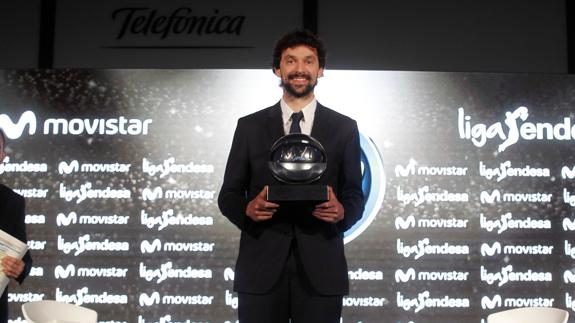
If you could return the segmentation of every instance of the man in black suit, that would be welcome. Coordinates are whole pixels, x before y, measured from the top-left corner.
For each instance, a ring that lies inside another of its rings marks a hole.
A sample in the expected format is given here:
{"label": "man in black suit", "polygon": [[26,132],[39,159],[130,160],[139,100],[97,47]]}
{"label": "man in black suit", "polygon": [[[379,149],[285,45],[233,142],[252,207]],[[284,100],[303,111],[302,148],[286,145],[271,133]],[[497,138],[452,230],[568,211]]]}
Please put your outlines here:
{"label": "man in black suit", "polygon": [[[280,78],[283,94],[281,100],[275,105],[239,119],[234,136],[218,201],[222,214],[241,230],[240,248],[236,265],[234,287],[239,299],[238,315],[240,323],[272,323],[289,322],[332,323],[340,321],[343,297],[349,290],[347,267],[344,252],[343,233],[361,218],[364,206],[361,184],[360,145],[356,121],[321,105],[315,99],[314,88],[325,67],[325,50],[322,41],[308,31],[298,30],[283,36],[276,44],[273,61],[273,71]],[[288,133],[301,131],[319,140],[327,152],[327,169],[316,184],[329,185],[329,201],[313,206],[273,203],[266,200],[267,185],[285,185],[274,178],[268,167],[270,149],[276,140]],[[301,121],[292,123],[292,117]]]}
{"label": "man in black suit", "polygon": [[[7,187],[0,183],[0,229],[22,241],[27,243],[25,227],[25,202],[23,197],[17,194]],[[4,256],[1,260],[2,270],[5,275],[16,280],[20,283],[26,278],[31,268],[32,260],[29,252],[27,252],[22,260],[8,256]],[[0,299],[0,322],[8,322],[8,288],[6,288]],[[2,162],[6,156],[5,150],[6,138],[4,133],[0,127],[0,162]]]}

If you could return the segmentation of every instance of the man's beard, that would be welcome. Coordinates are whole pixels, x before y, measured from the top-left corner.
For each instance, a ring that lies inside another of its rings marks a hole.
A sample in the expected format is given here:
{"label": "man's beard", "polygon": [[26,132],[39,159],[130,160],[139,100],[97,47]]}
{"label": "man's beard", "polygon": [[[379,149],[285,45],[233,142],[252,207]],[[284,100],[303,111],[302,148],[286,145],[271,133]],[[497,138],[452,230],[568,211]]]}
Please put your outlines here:
{"label": "man's beard", "polygon": [[[312,93],[314,89],[317,84],[317,79],[315,83],[308,83],[304,89],[300,91],[296,90],[289,82],[284,82],[284,78],[281,78],[280,86],[290,95],[294,97],[299,98],[305,97]],[[311,77],[307,74],[301,73],[293,73],[288,76],[288,80],[298,77],[305,77],[309,81],[311,81]]]}

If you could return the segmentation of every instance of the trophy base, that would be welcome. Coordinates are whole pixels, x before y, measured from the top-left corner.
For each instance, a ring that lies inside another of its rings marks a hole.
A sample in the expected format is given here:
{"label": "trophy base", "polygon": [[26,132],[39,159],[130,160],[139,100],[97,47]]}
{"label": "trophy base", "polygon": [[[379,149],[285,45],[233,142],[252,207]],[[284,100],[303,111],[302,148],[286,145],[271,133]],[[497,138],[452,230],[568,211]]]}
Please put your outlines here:
{"label": "trophy base", "polygon": [[273,202],[324,202],[329,200],[328,188],[327,185],[277,185],[275,186],[268,186],[267,196],[267,200]]}

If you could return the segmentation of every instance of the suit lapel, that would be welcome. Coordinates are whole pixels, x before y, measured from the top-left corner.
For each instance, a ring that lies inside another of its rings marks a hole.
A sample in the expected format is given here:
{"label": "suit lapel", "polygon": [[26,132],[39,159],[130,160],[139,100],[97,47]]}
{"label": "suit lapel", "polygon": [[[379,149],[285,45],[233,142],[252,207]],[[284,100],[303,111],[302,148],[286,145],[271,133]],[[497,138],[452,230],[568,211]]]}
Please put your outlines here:
{"label": "suit lapel", "polygon": [[317,139],[321,142],[328,138],[328,133],[326,132],[330,129],[329,124],[330,123],[329,116],[325,107],[318,103],[317,105],[314,117],[314,122],[312,127],[311,136]]}
{"label": "suit lapel", "polygon": [[268,123],[267,125],[269,137],[274,141],[278,139],[284,135],[283,123],[281,109],[279,102],[273,106],[269,109],[268,118]]}

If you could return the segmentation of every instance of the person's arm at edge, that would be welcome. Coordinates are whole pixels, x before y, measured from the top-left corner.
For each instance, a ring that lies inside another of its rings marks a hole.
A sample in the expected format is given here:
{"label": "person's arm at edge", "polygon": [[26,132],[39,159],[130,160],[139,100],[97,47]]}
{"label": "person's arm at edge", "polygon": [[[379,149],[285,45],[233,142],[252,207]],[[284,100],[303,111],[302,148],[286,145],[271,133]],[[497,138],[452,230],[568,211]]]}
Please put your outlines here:
{"label": "person's arm at edge", "polygon": [[[24,198],[19,196],[14,204],[14,210],[8,212],[8,214],[12,214],[16,216],[17,224],[15,232],[11,233],[14,237],[23,242],[27,244],[27,239],[25,223],[25,202]],[[32,259],[29,249],[21,260],[24,262],[24,268],[18,277],[14,278],[21,284],[28,275],[31,269],[32,265]]]}

